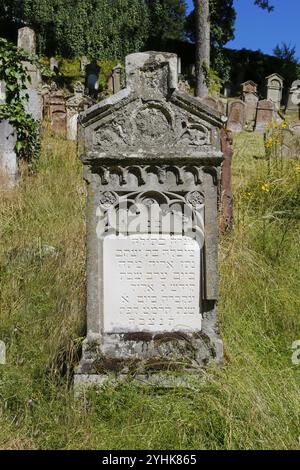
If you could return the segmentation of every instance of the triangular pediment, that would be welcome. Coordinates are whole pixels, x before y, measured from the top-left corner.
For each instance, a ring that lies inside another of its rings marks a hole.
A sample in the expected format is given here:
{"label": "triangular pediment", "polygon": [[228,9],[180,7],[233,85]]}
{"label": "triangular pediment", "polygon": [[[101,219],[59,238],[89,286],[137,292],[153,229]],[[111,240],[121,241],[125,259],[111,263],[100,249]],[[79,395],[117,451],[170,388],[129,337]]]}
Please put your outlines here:
{"label": "triangular pediment", "polygon": [[187,152],[219,150],[216,133],[222,126],[221,114],[207,106],[194,97],[177,90],[177,81],[174,77],[174,54],[149,53],[147,54],[135,54],[135,59],[138,63],[135,69],[132,63],[132,55],[127,60],[126,68],[127,76],[127,88],[95,105],[80,115],[79,122],[85,134],[85,142],[90,142],[87,151],[113,153],[129,151],[144,152],[154,152],[183,151]]}

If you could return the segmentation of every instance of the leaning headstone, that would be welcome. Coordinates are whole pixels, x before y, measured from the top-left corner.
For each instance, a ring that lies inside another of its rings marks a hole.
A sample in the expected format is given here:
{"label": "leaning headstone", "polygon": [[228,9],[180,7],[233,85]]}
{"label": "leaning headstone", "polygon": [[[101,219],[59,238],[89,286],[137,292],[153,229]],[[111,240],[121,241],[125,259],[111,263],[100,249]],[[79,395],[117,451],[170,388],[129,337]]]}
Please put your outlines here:
{"label": "leaning headstone", "polygon": [[280,110],[282,97],[284,79],[278,74],[274,73],[266,78],[267,96],[267,100],[273,102],[276,110]]}
{"label": "leaning headstone", "polygon": [[[36,120],[42,120],[42,115],[43,109],[41,91],[41,85],[42,79],[41,74],[37,66],[29,62],[24,62],[24,65],[29,75],[31,80],[27,84],[27,89],[23,92],[29,96],[29,98],[26,107],[27,112]],[[36,54],[36,39],[35,32],[27,27],[25,27],[18,30],[18,47],[23,49],[27,52],[31,54]]]}
{"label": "leaning headstone", "polygon": [[266,100],[261,100],[258,102],[256,120],[255,130],[258,131],[265,131],[265,129],[268,124],[269,123],[273,121],[281,121],[277,112],[276,112],[274,103],[270,101]]}
{"label": "leaning headstone", "polygon": [[88,183],[87,232],[87,336],[83,348],[83,356],[75,374],[75,388],[94,383],[103,383],[112,372],[121,375],[133,372],[143,379],[165,369],[177,369],[181,372],[202,366],[210,360],[221,361],[223,352],[217,326],[216,302],[218,297],[217,236],[217,210],[219,170],[222,160],[220,141],[221,115],[203,105],[196,99],[177,90],[177,57],[173,54],[158,52],[130,54],[126,59],[127,87],[115,95],[90,108],[79,116],[79,149],[85,169],[85,178]]}
{"label": "leaning headstone", "polygon": [[235,100],[237,101],[233,101],[228,104],[228,116],[227,129],[233,132],[239,132],[243,131],[245,124],[245,104],[244,102],[240,100]]}
{"label": "leaning headstone", "polygon": [[285,114],[298,114],[299,112],[299,108],[300,98],[299,100],[300,94],[300,80],[297,80],[293,82],[289,92],[288,101],[285,112],[287,113]]}
{"label": "leaning headstone", "polygon": [[75,141],[77,138],[77,123],[79,112],[83,111],[94,104],[94,102],[91,98],[84,95],[84,85],[79,82],[74,85],[74,94],[66,100],[67,122],[67,139]]}
{"label": "leaning headstone", "polygon": [[15,149],[16,141],[16,131],[11,125],[8,120],[0,120],[0,170],[1,186],[3,187],[7,186],[8,187],[12,186],[16,183],[18,170],[17,157]]}

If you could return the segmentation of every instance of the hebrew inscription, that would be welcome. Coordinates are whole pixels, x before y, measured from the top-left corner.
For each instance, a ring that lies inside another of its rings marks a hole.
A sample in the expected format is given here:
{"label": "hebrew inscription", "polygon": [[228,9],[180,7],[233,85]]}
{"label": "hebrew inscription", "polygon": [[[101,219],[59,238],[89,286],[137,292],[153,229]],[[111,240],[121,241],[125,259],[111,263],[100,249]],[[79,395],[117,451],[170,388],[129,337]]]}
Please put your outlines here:
{"label": "hebrew inscription", "polygon": [[109,333],[145,331],[153,332],[176,331],[201,331],[201,317],[199,301],[200,297],[200,247],[197,241],[188,237],[165,235],[136,235],[116,237],[112,234],[104,239],[104,332]]}

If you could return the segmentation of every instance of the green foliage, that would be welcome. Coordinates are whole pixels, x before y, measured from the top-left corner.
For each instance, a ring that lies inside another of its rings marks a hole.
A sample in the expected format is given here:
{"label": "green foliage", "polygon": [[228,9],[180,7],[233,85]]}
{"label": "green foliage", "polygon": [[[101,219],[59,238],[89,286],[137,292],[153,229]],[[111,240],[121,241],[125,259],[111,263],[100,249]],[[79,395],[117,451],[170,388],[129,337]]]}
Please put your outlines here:
{"label": "green foliage", "polygon": [[153,49],[153,47],[163,49],[165,44],[170,40],[175,40],[184,39],[186,7],[186,3],[185,0],[147,0],[147,4],[149,12],[149,22],[150,20],[149,36],[146,44]]}
{"label": "green foliage", "polygon": [[28,100],[28,96],[26,93],[28,81],[30,83],[30,78],[24,65],[24,61],[36,63],[36,59],[28,55],[25,51],[18,48],[4,39],[0,37],[0,80],[5,81],[6,93],[6,103],[0,106],[0,119],[8,119],[16,131],[17,137],[16,150],[18,157],[30,163],[38,157],[39,153],[39,126],[29,114],[25,111],[25,105]]}
{"label": "green foliage", "polygon": [[52,0],[22,0],[0,0],[0,21],[7,25],[6,34],[9,34],[9,29],[17,29],[17,25],[24,23],[32,28],[37,32],[39,41],[39,52],[49,55],[60,55],[64,57],[74,57],[84,55],[101,60],[122,59],[129,53],[138,51],[148,47],[162,46],[168,39],[182,39],[184,33],[185,11],[185,0],[113,0],[71,0]]}
{"label": "green foliage", "polygon": [[282,60],[298,63],[298,59],[296,57],[296,47],[295,45],[293,46],[284,42],[282,42],[280,46],[279,44],[274,48],[273,52],[275,56]]}
{"label": "green foliage", "polygon": [[221,90],[221,81],[218,75],[213,69],[209,68],[207,72],[208,91],[211,96],[218,95],[220,95],[219,94]]}

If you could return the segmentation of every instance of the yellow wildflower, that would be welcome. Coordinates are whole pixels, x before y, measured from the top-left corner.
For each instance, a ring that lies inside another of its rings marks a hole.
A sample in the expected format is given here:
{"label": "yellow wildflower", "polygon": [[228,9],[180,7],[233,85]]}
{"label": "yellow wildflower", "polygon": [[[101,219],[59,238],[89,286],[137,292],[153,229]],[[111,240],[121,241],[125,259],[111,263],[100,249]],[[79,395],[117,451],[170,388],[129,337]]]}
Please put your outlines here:
{"label": "yellow wildflower", "polygon": [[261,190],[264,192],[268,192],[270,191],[270,187],[269,183],[263,183],[261,186]]}
{"label": "yellow wildflower", "polygon": [[266,141],[265,145],[267,149],[268,148],[272,148],[274,141],[272,137],[269,137]]}
{"label": "yellow wildflower", "polygon": [[281,124],[281,128],[284,129],[287,127],[287,123],[284,119]]}

